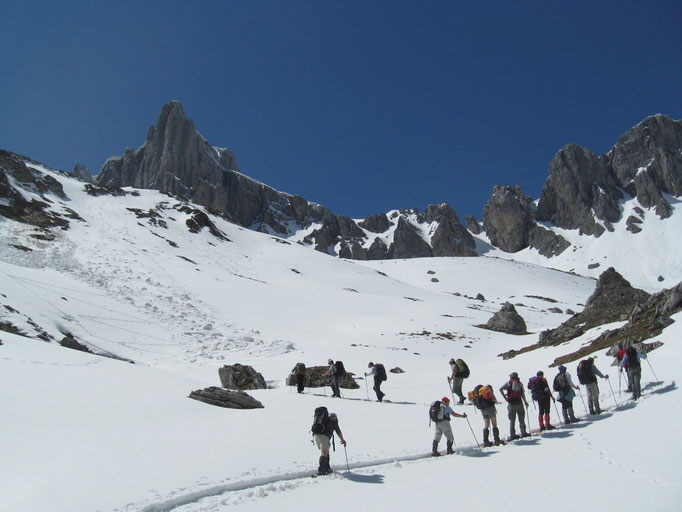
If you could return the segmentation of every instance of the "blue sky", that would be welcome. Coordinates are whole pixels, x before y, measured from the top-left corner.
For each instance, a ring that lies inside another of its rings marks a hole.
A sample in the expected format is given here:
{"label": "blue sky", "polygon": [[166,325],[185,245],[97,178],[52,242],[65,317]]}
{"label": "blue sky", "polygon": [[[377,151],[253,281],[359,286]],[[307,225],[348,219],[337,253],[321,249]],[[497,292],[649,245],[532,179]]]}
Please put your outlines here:
{"label": "blue sky", "polygon": [[682,1],[557,2],[413,1],[228,1],[42,2],[0,0],[0,147],[68,171],[81,161],[95,174],[107,158],[140,146],[164,103],[178,99],[203,136],[215,146],[231,148],[243,173],[277,188],[323,204],[336,213],[358,218],[396,208],[424,208],[430,203],[448,202],[459,214],[479,217],[495,183],[520,184],[526,193],[538,198],[553,154],[572,141],[599,153],[608,151],[620,135],[649,115],[660,113],[682,119]]}

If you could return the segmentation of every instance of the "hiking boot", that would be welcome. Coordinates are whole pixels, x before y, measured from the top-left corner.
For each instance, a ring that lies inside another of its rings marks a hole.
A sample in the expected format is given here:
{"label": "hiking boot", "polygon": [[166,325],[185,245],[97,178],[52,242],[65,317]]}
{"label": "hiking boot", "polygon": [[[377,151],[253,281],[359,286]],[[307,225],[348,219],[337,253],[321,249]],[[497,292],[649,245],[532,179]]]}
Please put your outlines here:
{"label": "hiking boot", "polygon": [[458,401],[457,405],[462,405],[466,402],[464,401],[466,400],[462,399]]}
{"label": "hiking boot", "polygon": [[432,455],[436,457],[441,456],[441,455],[438,451],[438,442],[436,441],[434,441],[432,445]]}
{"label": "hiking boot", "polygon": [[517,434],[513,434],[509,437],[509,441],[513,441],[519,439],[520,439],[521,436],[515,435]]}
{"label": "hiking boot", "polygon": [[497,427],[493,427],[493,431],[494,441],[495,445],[498,446],[502,443],[501,442],[499,435],[499,430]]}
{"label": "hiking boot", "polygon": [[530,436],[530,433],[528,432],[523,431],[521,434],[521,437],[524,438]]}
{"label": "hiking boot", "polygon": [[489,429],[485,428],[487,429],[483,429],[483,439],[484,445],[488,446],[492,446],[492,443],[490,443],[489,438]]}
{"label": "hiking boot", "polygon": [[447,448],[446,453],[449,454],[453,454],[455,453],[453,449],[452,450],[453,444],[452,442],[447,442]]}
{"label": "hiking boot", "polygon": [[545,427],[546,430],[553,430],[556,428],[550,424],[547,424]]}

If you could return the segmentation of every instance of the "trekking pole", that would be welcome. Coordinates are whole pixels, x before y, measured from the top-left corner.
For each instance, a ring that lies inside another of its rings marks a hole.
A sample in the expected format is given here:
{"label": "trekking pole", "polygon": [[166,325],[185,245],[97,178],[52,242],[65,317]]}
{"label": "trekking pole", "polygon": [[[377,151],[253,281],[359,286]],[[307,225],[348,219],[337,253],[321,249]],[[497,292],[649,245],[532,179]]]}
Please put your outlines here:
{"label": "trekking pole", "polygon": [[564,427],[564,424],[561,416],[559,412],[558,407],[556,403],[556,400],[553,400],[555,408],[555,410],[557,414],[557,416],[562,427]]}
{"label": "trekking pole", "polygon": [[619,370],[618,374],[619,376],[619,396],[622,396],[621,384],[621,380],[622,374]]}
{"label": "trekking pole", "polygon": [[585,413],[588,414],[588,410],[587,408],[584,400],[582,394],[580,387],[577,389],[579,390],[579,394],[585,410]]}
{"label": "trekking pole", "polygon": [[351,473],[350,472],[348,460],[346,446],[345,442],[343,445],[344,446],[344,450],[347,466],[347,473]]}
{"label": "trekking pole", "polygon": [[610,379],[606,379],[609,384],[610,390],[611,388],[613,399],[614,397],[614,402],[616,405],[617,408],[618,406],[618,405],[617,401],[615,397],[615,394],[613,390],[613,387],[611,386]]}
{"label": "trekking pole", "polygon": [[468,416],[466,416],[465,419],[466,419],[471,431],[475,441],[480,451],[482,451],[480,444],[479,444],[475,435],[472,427],[469,421]]}
{"label": "trekking pole", "polygon": [[532,430],[530,420],[529,410],[527,404],[525,407],[527,419],[527,432],[531,437],[532,435]]}
{"label": "trekking pole", "polygon": [[448,380],[448,386],[451,393],[451,395],[453,406],[455,402],[454,397],[454,392],[450,382],[450,380]]}
{"label": "trekking pole", "polygon": [[650,363],[648,357],[646,359],[648,364],[649,364],[651,370],[654,375],[655,378],[657,382],[659,381],[653,369],[653,368]]}
{"label": "trekking pole", "polygon": [[367,400],[369,400],[368,387],[366,375],[365,376],[366,392]]}

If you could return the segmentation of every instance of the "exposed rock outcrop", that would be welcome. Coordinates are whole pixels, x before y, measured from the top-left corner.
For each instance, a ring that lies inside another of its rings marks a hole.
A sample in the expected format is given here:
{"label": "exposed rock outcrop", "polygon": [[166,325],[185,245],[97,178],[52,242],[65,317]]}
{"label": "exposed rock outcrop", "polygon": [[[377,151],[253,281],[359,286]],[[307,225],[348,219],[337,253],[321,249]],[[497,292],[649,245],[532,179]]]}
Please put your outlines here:
{"label": "exposed rock outcrop", "polygon": [[211,405],[227,408],[238,409],[248,409],[265,408],[260,402],[246,393],[241,391],[234,391],[214,386],[200,390],[196,390],[191,392],[188,397]]}
{"label": "exposed rock outcrop", "polygon": [[496,331],[511,334],[527,334],[527,328],[524,320],[518,313],[512,303],[505,302],[500,311],[496,312],[486,325],[487,328]]}
{"label": "exposed rock outcrop", "polygon": [[[331,380],[331,376],[326,376],[322,375],[330,368],[327,366],[315,366],[311,367],[306,367],[306,372],[305,387],[322,387],[329,386]],[[339,378],[339,387],[346,389],[358,389],[360,386],[355,381],[352,373],[348,372],[343,376]],[[285,382],[287,386],[292,386],[296,385],[295,375],[291,374],[286,377]]]}
{"label": "exposed rock outcrop", "polygon": [[220,380],[223,388],[236,390],[255,389],[267,389],[266,382],[262,375],[251,367],[239,364],[233,365],[226,365],[218,370]]}
{"label": "exposed rock outcrop", "polygon": [[[414,210],[400,212],[390,220],[386,214],[380,213],[356,223],[353,219],[336,215],[325,208],[296,195],[285,194],[241,174],[233,154],[227,149],[212,147],[199,133],[191,120],[187,118],[180,103],[174,100],[163,107],[156,125],[149,129],[146,141],[138,150],[128,148],[122,156],[109,159],[102,168],[96,180],[98,186],[112,191],[126,186],[155,189],[168,194],[188,199],[213,211],[223,214],[227,219],[244,227],[284,237],[289,237],[314,225],[320,225],[305,237],[304,242],[324,253],[355,259],[411,258],[435,255],[440,256],[474,256],[475,243],[450,207],[446,205],[430,206],[423,216]],[[418,232],[427,228],[433,231],[428,243]],[[381,239],[377,238],[367,247],[373,234],[387,234]],[[421,226],[427,222],[426,217],[435,219],[433,226]]]}

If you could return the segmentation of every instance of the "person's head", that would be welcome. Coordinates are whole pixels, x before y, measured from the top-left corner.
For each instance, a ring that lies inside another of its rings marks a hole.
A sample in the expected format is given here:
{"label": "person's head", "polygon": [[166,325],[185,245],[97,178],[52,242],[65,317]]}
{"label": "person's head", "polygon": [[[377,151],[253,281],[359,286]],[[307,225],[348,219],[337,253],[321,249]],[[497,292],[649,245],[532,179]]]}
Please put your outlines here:
{"label": "person's head", "polygon": [[517,372],[513,372],[510,374],[510,378],[513,379],[518,379],[519,377]]}
{"label": "person's head", "polygon": [[455,364],[455,362],[456,362],[454,358],[451,358],[449,362],[450,365]]}
{"label": "person's head", "polygon": [[559,364],[558,369],[560,373],[565,373],[566,371],[566,367],[562,365],[560,365]]}
{"label": "person's head", "polygon": [[542,371],[538,371],[536,375],[537,377],[542,378],[544,377],[544,372]]}
{"label": "person's head", "polygon": [[373,362],[369,362],[368,367],[370,368],[374,367],[374,363]]}
{"label": "person's head", "polygon": [[331,359],[329,359],[328,362],[328,364],[331,364],[329,365],[333,364],[333,360]]}
{"label": "person's head", "polygon": [[444,405],[448,405],[450,403],[450,399],[447,397],[442,397],[441,401]]}

